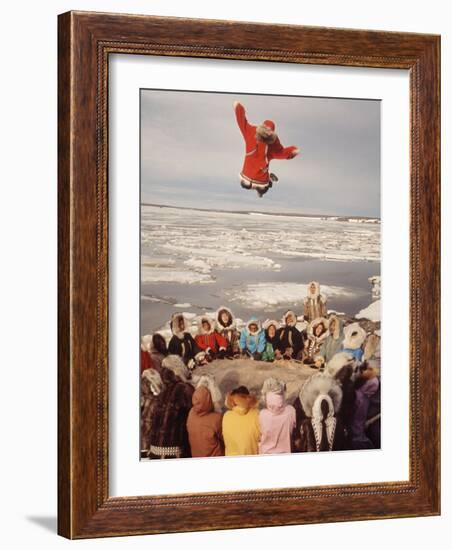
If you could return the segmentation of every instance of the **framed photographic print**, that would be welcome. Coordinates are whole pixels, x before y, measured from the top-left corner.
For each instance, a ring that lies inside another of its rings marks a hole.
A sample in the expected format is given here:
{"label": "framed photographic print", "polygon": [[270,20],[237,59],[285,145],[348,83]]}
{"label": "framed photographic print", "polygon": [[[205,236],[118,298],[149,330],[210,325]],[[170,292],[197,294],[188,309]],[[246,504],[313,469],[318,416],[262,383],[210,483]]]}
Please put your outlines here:
{"label": "framed photographic print", "polygon": [[59,19],[59,534],[74,538],[295,524],[439,514],[439,320],[439,211],[439,36],[69,11]]}

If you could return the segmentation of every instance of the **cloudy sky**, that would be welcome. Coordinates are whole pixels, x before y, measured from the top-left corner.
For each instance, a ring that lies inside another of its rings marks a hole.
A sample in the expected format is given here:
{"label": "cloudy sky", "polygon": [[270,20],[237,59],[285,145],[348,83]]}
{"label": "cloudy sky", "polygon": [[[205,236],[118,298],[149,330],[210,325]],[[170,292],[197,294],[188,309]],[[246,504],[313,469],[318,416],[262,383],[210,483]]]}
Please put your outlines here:
{"label": "cloudy sky", "polygon": [[[375,100],[363,100],[173,91],[141,90],[141,201],[160,204],[231,210],[249,210],[347,215],[380,216],[380,102]],[[256,124],[266,119],[273,119],[281,142],[284,146],[297,145],[302,152],[293,160],[272,160],[271,169],[280,179],[262,199],[253,191],[241,189],[238,176],[243,164],[244,142],[236,123],[232,104],[237,100],[245,106],[249,122]]]}

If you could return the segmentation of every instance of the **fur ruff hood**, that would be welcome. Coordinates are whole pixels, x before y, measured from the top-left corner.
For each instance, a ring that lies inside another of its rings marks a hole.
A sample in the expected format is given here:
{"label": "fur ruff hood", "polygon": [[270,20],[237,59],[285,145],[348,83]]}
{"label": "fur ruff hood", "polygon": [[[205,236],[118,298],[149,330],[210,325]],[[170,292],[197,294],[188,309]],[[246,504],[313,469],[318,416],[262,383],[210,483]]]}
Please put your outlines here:
{"label": "fur ruff hood", "polygon": [[[297,315],[291,310],[289,310],[283,315],[283,319],[284,325],[289,326],[295,327],[297,323]],[[294,320],[292,323],[288,324],[287,321],[287,317],[289,316],[292,315]]]}
{"label": "fur ruff hood", "polygon": [[269,392],[281,394],[284,394],[286,390],[286,383],[273,377],[265,379],[262,389],[262,393],[263,397]]}
{"label": "fur ruff hood", "polygon": [[226,396],[225,403],[227,408],[235,411],[240,414],[245,415],[251,409],[257,407],[258,401],[254,395],[250,394],[245,394],[237,393],[232,396],[230,392]]}
{"label": "fur ruff hood", "polygon": [[[232,312],[229,308],[225,306],[221,306],[217,311],[215,315],[215,320],[217,327],[218,331],[234,329],[236,328],[236,321]],[[230,318],[229,324],[225,325],[224,325],[220,319],[220,316],[223,311],[225,311],[229,314]]]}
{"label": "fur ruff hood", "polygon": [[366,333],[364,329],[357,323],[352,323],[344,328],[344,336],[343,349],[359,349],[364,342],[366,337]]}
{"label": "fur ruff hood", "polygon": [[142,379],[146,380],[149,386],[150,392],[155,396],[159,395],[163,388],[163,382],[160,373],[154,369],[150,368],[152,369],[147,369],[143,371],[142,376],[141,374]]}
{"label": "fur ruff hood", "polygon": [[152,335],[148,335],[150,334],[142,336],[141,341],[141,350],[144,351],[151,352],[152,350]]}
{"label": "fur ruff hood", "polygon": [[337,316],[333,314],[329,318],[329,328],[334,320],[335,326],[333,334],[329,333],[333,338],[335,340],[339,340],[337,339],[343,338],[343,324],[341,319]]}
{"label": "fur ruff hood", "polygon": [[338,382],[331,377],[323,373],[317,373],[310,377],[303,385],[299,394],[300,401],[306,416],[312,418],[313,414],[313,406],[318,397],[322,395],[327,395],[331,398],[333,405],[335,414],[338,412],[342,401],[342,390]]}
{"label": "fur ruff hood", "polygon": [[188,368],[185,364],[180,356],[176,355],[169,355],[163,359],[162,363],[162,367],[173,372],[175,376],[176,376],[185,382],[189,381],[190,377],[190,372]]}
{"label": "fur ruff hood", "polygon": [[[325,318],[320,318],[322,317],[315,319],[309,324],[308,329],[308,337],[314,338],[315,337],[318,341],[322,341],[326,339],[328,335],[328,331],[329,321]],[[319,336],[315,336],[315,329],[321,324],[322,324],[324,328],[324,329],[323,333]]]}
{"label": "fur ruff hood", "polygon": [[[170,323],[171,333],[180,339],[183,339],[183,335],[186,330],[186,321],[182,313],[174,313],[172,316]],[[180,319],[184,319],[184,330],[180,331],[179,327],[179,323]]]}
{"label": "fur ruff hood", "polygon": [[[312,299],[316,299],[320,294],[320,286],[319,282],[315,281],[310,281],[307,286],[306,297]],[[311,293],[311,286],[314,285],[315,287],[315,291]]]}
{"label": "fur ruff hood", "polygon": [[271,320],[267,319],[263,324],[263,329],[267,332],[271,325],[272,326],[273,325],[277,331],[280,327],[280,323],[279,322],[275,320]]}
{"label": "fur ruff hood", "polygon": [[330,376],[335,377],[338,372],[345,366],[351,366],[354,372],[356,365],[356,361],[354,357],[351,353],[342,351],[334,355],[327,364],[325,372]]}
{"label": "fur ruff hood", "polygon": [[[214,329],[215,321],[206,315],[202,315],[198,320],[198,330],[200,335],[208,335],[213,333]],[[210,328],[206,331],[203,326],[203,322],[207,322],[208,323]]]}
{"label": "fur ruff hood", "polygon": [[[246,330],[248,334],[253,336],[257,334],[261,331],[261,324],[259,320],[257,318],[253,317],[246,323]],[[255,333],[252,333],[249,328],[251,324],[253,324],[257,325],[258,329]]]}

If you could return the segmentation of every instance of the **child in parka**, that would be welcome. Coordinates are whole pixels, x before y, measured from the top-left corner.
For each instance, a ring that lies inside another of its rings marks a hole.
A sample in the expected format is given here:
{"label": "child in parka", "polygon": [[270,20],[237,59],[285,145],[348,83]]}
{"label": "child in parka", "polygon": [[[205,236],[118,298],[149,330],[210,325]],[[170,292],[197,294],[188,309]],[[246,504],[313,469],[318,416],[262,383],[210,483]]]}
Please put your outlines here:
{"label": "child in parka", "polygon": [[237,357],[240,353],[239,340],[239,333],[236,327],[236,322],[233,314],[231,310],[225,306],[221,306],[216,313],[216,331],[227,341],[226,354],[227,358]]}
{"label": "child in parka", "polygon": [[279,323],[274,320],[267,320],[263,326],[265,333],[266,344],[265,349],[262,355],[262,360],[268,362],[273,362],[275,359],[275,351],[278,347],[278,339],[277,332],[279,328]]}
{"label": "child in parka", "polygon": [[318,318],[311,322],[308,328],[308,337],[305,343],[304,356],[303,362],[309,365],[313,368],[322,368],[324,363],[323,359],[320,363],[316,360],[321,357],[320,353],[321,347],[328,335],[328,320],[324,318]]}
{"label": "child in parka", "polygon": [[192,370],[196,365],[203,364],[206,362],[204,351],[200,349],[191,335],[186,329],[185,317],[179,313],[175,313],[172,317],[170,325],[173,335],[169,343],[168,350],[170,355],[171,354],[180,356],[186,365]]}
{"label": "child in parka", "polygon": [[213,322],[208,316],[201,316],[198,323],[199,331],[195,337],[195,341],[198,347],[205,352],[207,361],[211,361],[216,358],[224,358],[226,353],[227,343],[226,339],[224,337],[214,330]]}
{"label": "child in parka", "polygon": [[299,356],[303,349],[304,337],[296,327],[297,317],[293,311],[289,310],[284,314],[283,319],[284,324],[277,332],[277,343],[275,353],[275,359],[284,359],[288,360],[293,359],[298,359]]}
{"label": "child in parka", "polygon": [[265,334],[260,325],[260,322],[253,316],[248,322],[245,328],[241,331],[239,344],[242,355],[245,355],[256,360],[260,360],[265,349]]}

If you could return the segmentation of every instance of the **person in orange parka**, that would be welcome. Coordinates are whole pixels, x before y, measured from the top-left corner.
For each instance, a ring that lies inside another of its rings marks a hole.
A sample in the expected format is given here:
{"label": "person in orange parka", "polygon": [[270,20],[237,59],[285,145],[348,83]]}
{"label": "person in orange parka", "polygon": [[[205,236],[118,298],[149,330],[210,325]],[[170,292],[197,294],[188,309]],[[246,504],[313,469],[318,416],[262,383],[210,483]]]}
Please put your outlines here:
{"label": "person in orange parka", "polygon": [[214,330],[214,322],[208,316],[201,316],[198,323],[199,331],[195,338],[196,343],[201,350],[205,351],[207,360],[210,361],[216,358],[224,358],[228,344],[227,340],[220,334]]}
{"label": "person in orange parka", "polygon": [[273,173],[269,173],[269,164],[272,159],[292,159],[299,153],[299,149],[295,146],[283,147],[275,131],[275,123],[271,120],[266,120],[260,125],[252,125],[247,120],[244,106],[237,101],[233,103],[238,125],[245,141],[246,150],[243,167],[240,173],[240,179],[242,187],[246,189],[255,189],[260,197],[264,195],[272,185],[272,183],[279,180]]}

